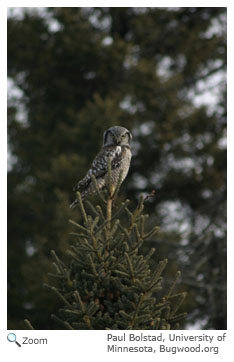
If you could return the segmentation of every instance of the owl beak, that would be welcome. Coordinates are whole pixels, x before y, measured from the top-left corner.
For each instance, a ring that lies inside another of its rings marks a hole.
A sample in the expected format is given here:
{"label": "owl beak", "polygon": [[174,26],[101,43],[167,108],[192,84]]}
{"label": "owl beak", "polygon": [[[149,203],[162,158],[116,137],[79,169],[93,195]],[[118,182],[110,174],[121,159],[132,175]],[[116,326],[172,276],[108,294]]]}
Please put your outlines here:
{"label": "owl beak", "polygon": [[117,145],[119,145],[121,142],[121,137],[117,138],[116,141]]}

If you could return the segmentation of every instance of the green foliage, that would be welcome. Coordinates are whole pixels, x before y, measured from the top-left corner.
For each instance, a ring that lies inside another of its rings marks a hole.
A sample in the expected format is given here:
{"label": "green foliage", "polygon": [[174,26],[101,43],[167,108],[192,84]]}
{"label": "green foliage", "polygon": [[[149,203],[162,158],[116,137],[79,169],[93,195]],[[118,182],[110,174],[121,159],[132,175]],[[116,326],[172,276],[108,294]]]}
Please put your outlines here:
{"label": "green foliage", "polygon": [[[162,273],[167,264],[167,259],[161,261],[151,270],[148,262],[156,250],[152,247],[145,256],[139,250],[144,242],[155,234],[159,230],[157,226],[148,231],[144,230],[147,217],[143,212],[145,197],[141,197],[135,210],[131,212],[128,207],[129,201],[128,199],[113,207],[113,203],[117,195],[116,191],[113,196],[109,190],[105,199],[100,193],[102,205],[97,205],[87,202],[87,208],[83,203],[79,192],[77,194],[79,205],[79,212],[82,216],[82,224],[70,221],[75,226],[75,230],[72,234],[76,239],[76,244],[69,248],[68,253],[71,259],[70,265],[66,266],[58,257],[54,251],[52,251],[54,273],[48,274],[58,280],[56,286],[45,285],[48,289],[52,290],[59,298],[63,306],[59,311],[59,317],[53,314],[52,318],[64,329],[174,329],[179,327],[178,323],[186,314],[175,314],[185,298],[185,293],[173,294],[175,285],[180,273],[178,272],[175,280],[167,294],[161,293]],[[121,222],[119,218],[123,214],[125,222]],[[111,172],[109,168],[109,176]]]}
{"label": "green foliage", "polygon": [[[167,275],[168,283],[172,283],[176,270],[180,269],[183,275],[183,289],[189,292],[185,302],[188,313],[187,323],[210,329],[226,329],[226,323],[226,91],[225,84],[226,50],[226,8],[219,7],[151,8],[65,8],[22,8],[23,16],[10,16],[8,20],[8,76],[15,88],[9,90],[8,111],[8,134],[10,158],[8,180],[8,329],[24,329],[24,318],[28,319],[39,329],[52,329],[56,326],[50,319],[50,314],[60,306],[56,297],[53,302],[41,283],[49,283],[45,272],[50,268],[50,250],[55,250],[58,256],[64,255],[72,239],[67,237],[71,226],[66,222],[74,216],[68,206],[73,199],[72,189],[76,182],[84,176],[91,162],[101,146],[103,131],[112,125],[123,125],[133,133],[133,158],[128,176],[121,188],[121,199],[130,199],[135,206],[140,193],[149,194],[152,189],[156,190],[156,197],[145,204],[146,211],[149,215],[148,226],[161,225],[156,238],[151,238],[151,247],[156,248],[158,259],[168,258]],[[205,98],[217,88],[217,93],[212,107],[206,105]],[[153,258],[149,263],[153,271],[155,266]],[[202,87],[210,90],[203,94]]]}

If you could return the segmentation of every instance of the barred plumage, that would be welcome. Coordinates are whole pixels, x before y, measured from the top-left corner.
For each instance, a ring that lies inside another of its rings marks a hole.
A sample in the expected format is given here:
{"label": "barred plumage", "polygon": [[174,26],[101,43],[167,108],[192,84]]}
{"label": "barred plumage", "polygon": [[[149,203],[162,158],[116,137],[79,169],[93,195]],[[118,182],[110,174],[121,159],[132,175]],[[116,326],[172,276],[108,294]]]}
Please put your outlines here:
{"label": "barred plumage", "polygon": [[[130,145],[132,137],[131,133],[127,129],[123,127],[118,126],[114,126],[105,131],[103,137],[103,146],[101,150],[96,157],[92,163],[91,167],[84,178],[78,182],[78,184],[72,189],[75,191],[80,191],[82,199],[86,198],[90,195],[95,193],[96,191],[92,178],[92,174],[94,176],[97,182],[98,187],[100,190],[107,185],[107,169],[108,159],[111,159],[111,182],[114,188],[117,184],[121,173],[121,184],[126,176],[128,172],[130,164],[132,154],[131,153]],[[78,201],[77,202],[77,198],[70,206],[71,208],[75,207]]]}

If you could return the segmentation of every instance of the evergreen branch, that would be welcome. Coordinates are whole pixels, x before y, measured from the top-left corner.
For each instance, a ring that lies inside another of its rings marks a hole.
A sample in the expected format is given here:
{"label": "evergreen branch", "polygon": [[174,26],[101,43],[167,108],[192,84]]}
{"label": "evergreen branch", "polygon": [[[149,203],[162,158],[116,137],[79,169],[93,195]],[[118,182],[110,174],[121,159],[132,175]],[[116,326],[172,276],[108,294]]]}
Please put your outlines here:
{"label": "evergreen branch", "polygon": [[98,235],[100,232],[101,231],[103,230],[103,227],[104,229],[109,222],[109,220],[105,220],[105,222],[103,222],[103,224],[98,227],[95,231],[94,235]]}
{"label": "evergreen branch", "polygon": [[[109,222],[109,220],[105,219],[104,215],[102,213],[102,217],[104,221],[100,226],[96,229],[94,234],[97,235]],[[112,217],[110,221],[113,221],[121,212],[124,208],[124,207],[129,201],[130,200],[126,200],[125,202],[121,204],[121,205],[114,215]],[[100,207],[99,205],[99,211],[102,212],[101,208]],[[120,224],[117,225],[121,226]],[[98,206],[97,207],[98,209]]]}
{"label": "evergreen branch", "polygon": [[108,194],[106,210],[106,218],[107,222],[106,235],[107,249],[109,249],[109,243],[111,226],[112,212],[112,197],[114,190],[114,186],[111,181],[111,159],[109,156],[107,163],[107,169],[108,187]]}
{"label": "evergreen branch", "polygon": [[48,276],[59,279],[60,280],[64,280],[65,279],[64,275],[60,275],[51,273],[47,273]]}
{"label": "evergreen branch", "polygon": [[151,257],[152,257],[155,252],[156,249],[155,248],[151,248],[148,252],[144,258],[144,263],[148,262]]}
{"label": "evergreen branch", "polygon": [[111,239],[113,237],[118,227],[118,224],[121,222],[119,221],[121,220],[117,219],[114,224],[110,232],[110,235],[109,235]]}
{"label": "evergreen branch", "polygon": [[127,331],[128,327],[127,329],[128,326],[126,321],[118,320],[117,319],[118,325],[120,328],[118,329],[122,329],[125,330],[126,329]]}
{"label": "evergreen branch", "polygon": [[164,330],[169,330],[170,329],[170,325],[165,319],[161,319],[161,328],[159,329]]}
{"label": "evergreen branch", "polygon": [[99,213],[89,200],[87,198],[86,202],[88,206],[91,210],[93,213],[94,214],[97,216],[99,216]]}
{"label": "evergreen branch", "polygon": [[88,329],[93,329],[92,326],[90,318],[88,315],[84,315],[83,319],[88,327]]}
{"label": "evergreen branch", "polygon": [[121,203],[121,204],[118,208],[118,209],[114,214],[112,218],[112,220],[116,218],[120,213],[123,213],[121,212],[125,209],[126,205],[128,205],[130,201],[131,200],[126,199],[125,201]]}
{"label": "evergreen branch", "polygon": [[170,306],[167,306],[164,310],[164,317],[167,321],[169,319],[170,313]]}
{"label": "evergreen branch", "polygon": [[148,265],[146,263],[142,262],[142,264],[138,266],[138,269],[136,265],[135,269],[137,274],[140,274],[144,272],[145,275],[150,275],[150,271],[151,272]]}
{"label": "evergreen branch", "polygon": [[90,262],[92,270],[95,276],[98,277],[98,272],[97,274],[96,268],[92,257],[89,253],[88,256],[88,258]]}
{"label": "evergreen branch", "polygon": [[115,269],[114,272],[114,273],[119,275],[123,277],[129,277],[129,274],[125,272]]}
{"label": "evergreen branch", "polygon": [[107,173],[108,187],[109,197],[111,197],[113,192],[112,184],[111,179],[111,172],[112,174],[111,167],[111,161],[112,161],[110,157],[108,157],[107,164]]}
{"label": "evergreen branch", "polygon": [[127,260],[127,261],[129,268],[131,278],[134,284],[135,282],[134,270],[132,264],[132,263],[127,252],[124,253]]}
{"label": "evergreen branch", "polygon": [[[74,329],[79,330],[86,330],[87,328],[87,323],[81,322],[74,322],[72,323],[74,328]],[[93,328],[88,328],[91,329]]]}
{"label": "evergreen branch", "polygon": [[151,314],[149,313],[145,313],[143,314],[143,313],[141,314],[136,317],[136,321],[138,325],[141,324],[145,325],[149,324],[152,320]]}
{"label": "evergreen branch", "polygon": [[136,209],[133,213],[127,208],[125,208],[126,211],[129,217],[130,221],[130,225],[128,229],[130,232],[136,223],[139,216],[142,212],[144,207],[144,199],[143,195],[141,195],[137,205]]}
{"label": "evergreen branch", "polygon": [[138,301],[138,303],[135,310],[134,315],[130,324],[128,325],[132,328],[133,328],[137,317],[137,315],[139,311],[141,305],[144,299],[144,294],[142,293],[141,292],[140,297]]}
{"label": "evergreen branch", "polygon": [[96,208],[98,213],[104,222],[106,221],[104,220],[106,220],[101,207],[99,206],[101,205],[97,205]]}
{"label": "evergreen branch", "polygon": [[161,319],[159,318],[155,318],[151,323],[152,326],[154,330],[158,330],[159,328]]}
{"label": "evergreen branch", "polygon": [[124,284],[121,282],[120,278],[118,278],[111,276],[110,278],[111,282],[113,282],[114,287],[118,290],[122,290],[122,291],[126,288]]}
{"label": "evergreen branch", "polygon": [[74,221],[70,219],[69,222],[70,223],[76,226],[76,227],[82,231],[86,232],[87,234],[87,228],[84,227]]}
{"label": "evergreen branch", "polygon": [[129,243],[132,244],[132,239],[130,237],[128,230],[121,225],[121,223],[119,223],[118,226],[120,229],[124,234],[126,236]]}
{"label": "evergreen branch", "polygon": [[145,220],[144,215],[141,215],[139,220],[140,228],[140,233],[142,239],[144,235],[144,228]]}
{"label": "evergreen branch", "polygon": [[34,330],[35,330],[28,319],[25,319],[24,321],[27,325],[29,328],[29,329]]}
{"label": "evergreen branch", "polygon": [[[95,248],[91,250],[96,250],[97,246],[97,240],[95,236],[92,231],[89,231],[89,235],[91,240],[93,244],[93,248]],[[91,247],[91,245],[87,243],[87,246],[88,244],[90,249]]]}
{"label": "evergreen branch", "polygon": [[156,309],[154,315],[156,316],[157,314],[161,314],[161,311],[165,309],[166,307],[171,305],[169,301],[165,301],[164,298],[163,298],[161,302],[156,305]]}
{"label": "evergreen branch", "polygon": [[86,315],[91,316],[96,313],[99,309],[99,304],[96,304],[96,303],[92,301],[93,302],[90,302],[86,309]]}
{"label": "evergreen branch", "polygon": [[[114,239],[113,239],[111,244],[110,251],[114,251],[117,257],[117,252],[115,252],[119,249],[120,250],[122,244],[123,246],[124,240],[124,235],[122,234],[117,236],[119,237],[117,239],[117,237]],[[117,224],[117,228],[119,225],[120,224]]]}
{"label": "evergreen branch", "polygon": [[68,330],[74,330],[74,328],[72,328],[71,324],[69,322],[65,321],[64,323],[65,327],[67,327]]}
{"label": "evergreen branch", "polygon": [[86,311],[85,310],[84,303],[82,301],[79,293],[78,290],[75,290],[73,294],[73,295],[75,299],[78,303],[83,314],[85,314]]}
{"label": "evergreen branch", "polygon": [[119,313],[120,316],[124,318],[123,319],[127,321],[131,321],[131,316],[130,318],[129,314],[127,314],[124,310],[120,310]]}
{"label": "evergreen branch", "polygon": [[115,200],[117,196],[122,182],[123,170],[121,170],[118,178],[117,184],[113,193],[112,198],[114,200]]}
{"label": "evergreen branch", "polygon": [[148,266],[146,264],[142,255],[141,254],[138,258],[138,259],[135,264],[135,270],[137,274],[142,273],[140,272],[144,270],[146,271],[150,271]]}
{"label": "evergreen branch", "polygon": [[91,278],[92,281],[96,280],[96,278],[93,274],[86,272],[88,271],[82,270],[82,278],[86,279],[87,281],[87,279],[90,280]]}
{"label": "evergreen branch", "polygon": [[136,243],[137,243],[142,240],[143,240],[140,235],[138,228],[138,226],[139,225],[135,224],[133,226],[133,232],[135,237]]}
{"label": "evergreen branch", "polygon": [[168,299],[171,295],[180,276],[181,276],[181,272],[179,271],[177,271],[176,276],[173,283],[172,284],[167,295],[167,297]]}
{"label": "evergreen branch", "polygon": [[139,278],[136,278],[135,280],[135,284],[144,292],[145,292],[145,286],[144,285]]}
{"label": "evergreen branch", "polygon": [[106,204],[106,200],[105,199],[100,191],[99,187],[98,186],[97,181],[94,175],[91,175],[91,177],[95,190],[97,194],[104,204]]}
{"label": "evergreen branch", "polygon": [[184,319],[187,315],[187,313],[185,312],[180,314],[179,314],[175,316],[169,318],[169,322],[173,322],[173,323],[182,320],[180,319]]}
{"label": "evergreen branch", "polygon": [[87,237],[87,235],[73,232],[68,233],[73,236],[77,236],[77,237],[82,239]]}
{"label": "evergreen branch", "polygon": [[100,219],[100,218],[99,214],[98,216],[96,216],[92,224],[91,225],[91,231],[93,232]]}
{"label": "evergreen branch", "polygon": [[[90,245],[90,243],[86,240],[88,239],[84,239],[83,244],[79,246],[80,250],[84,250],[87,251],[87,249],[88,249],[93,252],[97,251],[96,250],[95,245],[94,246]],[[93,238],[91,238],[91,241],[93,241]]]}
{"label": "evergreen branch", "polygon": [[[108,260],[109,262],[109,269],[112,264],[112,268],[114,268],[113,265],[117,265],[118,257],[114,256],[114,250],[110,250],[108,254],[105,256],[104,260],[105,264]],[[118,244],[119,243],[116,243],[116,247]]]}
{"label": "evergreen branch", "polygon": [[176,323],[174,325],[174,322],[172,327],[172,328],[170,329],[175,330],[179,329],[180,325],[178,322]]}
{"label": "evergreen branch", "polygon": [[[89,224],[90,229],[84,227],[78,224],[72,220],[69,220],[69,222],[77,227],[82,230],[86,232],[89,236],[89,237],[93,243],[94,248],[96,248],[96,239],[92,231],[92,226],[95,226],[98,221],[96,218],[91,226],[91,222],[88,223],[88,219],[87,218],[87,223]],[[88,235],[72,233],[70,234],[74,235],[79,236],[84,239],[84,243],[90,248],[91,248],[91,245],[86,242],[84,238],[85,237]]]}
{"label": "evergreen branch", "polygon": [[107,224],[107,228],[106,239],[108,242],[109,243],[110,232],[111,228],[112,209],[112,200],[111,195],[109,198],[108,196],[107,203],[106,214]]}
{"label": "evergreen branch", "polygon": [[109,262],[109,269],[113,264],[114,263],[115,263],[117,259],[114,255],[114,251],[112,251],[114,250],[110,251],[104,260],[104,262],[105,264],[108,260]]}
{"label": "evergreen branch", "polygon": [[129,218],[130,225],[131,224],[133,223],[133,213],[127,208],[129,207],[125,207],[125,210]]}
{"label": "evergreen branch", "polygon": [[136,209],[134,215],[135,217],[142,213],[142,212],[144,208],[144,202],[145,200],[143,195],[140,195],[139,201]]}
{"label": "evergreen branch", "polygon": [[51,250],[51,255],[54,260],[55,260],[56,264],[57,268],[58,267],[60,274],[64,274],[64,270],[65,266],[64,265],[57,256],[54,250]]}
{"label": "evergreen branch", "polygon": [[83,218],[86,225],[88,226],[89,222],[88,224],[88,219],[84,206],[81,196],[80,192],[75,193],[77,194],[77,200],[79,204],[80,210]]}
{"label": "evergreen branch", "polygon": [[61,327],[64,327],[64,323],[65,324],[63,320],[57,317],[56,315],[52,314],[51,316],[52,320],[53,320],[59,325],[61,325]]}
{"label": "evergreen branch", "polygon": [[[122,263],[122,262],[117,264],[116,269],[123,271],[126,273],[127,273],[127,274],[129,278],[129,273],[127,268],[125,255],[123,256],[122,254],[123,261],[126,263]],[[112,271],[115,272],[115,270]]]}
{"label": "evergreen branch", "polygon": [[134,252],[135,254],[137,250],[141,247],[144,242],[144,237],[142,240],[141,236],[137,242],[135,242],[135,243],[132,247],[132,249],[130,253],[129,254],[130,256],[134,255]]}
{"label": "evergreen branch", "polygon": [[[84,259],[85,258],[82,258],[82,256],[80,252],[77,248],[76,246],[72,245],[71,244],[70,249],[67,250],[67,254],[72,256],[73,257],[78,259],[76,260],[81,260],[83,263]],[[82,259],[80,259],[81,257]]]}
{"label": "evergreen branch", "polygon": [[152,278],[152,282],[150,288],[146,291],[148,292],[152,290],[153,288],[158,282],[162,272],[166,266],[168,262],[168,260],[166,259],[162,260],[164,261],[160,261],[157,269],[154,276]]}
{"label": "evergreen branch", "polygon": [[64,309],[63,312],[64,313],[67,315],[76,316],[76,317],[82,315],[82,312],[80,310],[76,310]]}
{"label": "evergreen branch", "polygon": [[53,268],[57,274],[61,275],[61,273],[63,276],[63,272],[62,274],[60,268],[58,266],[54,261],[52,264],[52,266]]}
{"label": "evergreen branch", "polygon": [[53,291],[59,298],[67,307],[72,308],[72,306],[66,299],[58,290],[56,287],[51,287],[49,284],[48,286],[45,282],[44,287],[45,287]]}
{"label": "evergreen branch", "polygon": [[173,308],[171,312],[171,316],[174,316],[177,311],[186,297],[187,295],[187,294],[185,291],[184,293],[176,294],[178,295],[174,295],[170,298],[174,298],[177,297],[178,301],[177,303],[173,305]]}
{"label": "evergreen branch", "polygon": [[91,230],[91,226],[93,222],[93,219],[91,215],[87,215],[88,222],[88,226]]}
{"label": "evergreen branch", "polygon": [[127,242],[125,241],[124,240],[123,245],[126,253],[127,252],[128,254],[129,250],[129,247]]}
{"label": "evergreen branch", "polygon": [[156,227],[153,227],[151,231],[150,231],[146,234],[144,235],[144,239],[147,239],[154,235],[155,233],[159,231],[160,228],[158,226],[154,226]]}
{"label": "evergreen branch", "polygon": [[[71,244],[70,249],[69,249],[65,252],[69,255],[71,255],[71,257],[77,261],[79,265],[87,266],[87,263],[84,258],[80,259],[79,255],[78,257],[77,247],[76,247],[72,245]],[[87,251],[87,249],[88,249],[97,255],[99,261],[103,260],[102,259],[100,252],[100,250],[98,250],[88,243],[86,239],[84,242],[85,247],[82,247],[82,245],[79,245],[79,250],[83,250]]]}
{"label": "evergreen branch", "polygon": [[104,269],[105,265],[105,263],[101,263],[100,269],[102,269],[99,272],[99,276],[102,280],[103,281],[107,284],[106,285],[108,284],[109,286],[109,278],[111,275],[111,270],[106,270]]}

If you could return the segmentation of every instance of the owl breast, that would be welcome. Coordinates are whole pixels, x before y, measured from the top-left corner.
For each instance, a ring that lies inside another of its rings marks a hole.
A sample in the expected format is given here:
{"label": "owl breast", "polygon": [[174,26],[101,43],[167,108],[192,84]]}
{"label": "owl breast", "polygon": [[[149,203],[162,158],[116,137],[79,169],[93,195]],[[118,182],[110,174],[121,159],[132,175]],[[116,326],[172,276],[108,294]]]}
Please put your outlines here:
{"label": "owl breast", "polygon": [[[112,162],[112,166],[111,179],[113,185],[117,185],[117,184],[119,180],[120,173],[122,173],[121,180],[121,184],[127,175],[129,170],[131,159],[132,156],[130,148],[126,146],[117,146],[116,149],[116,154]],[[106,174],[105,178],[107,183],[108,174]]]}

